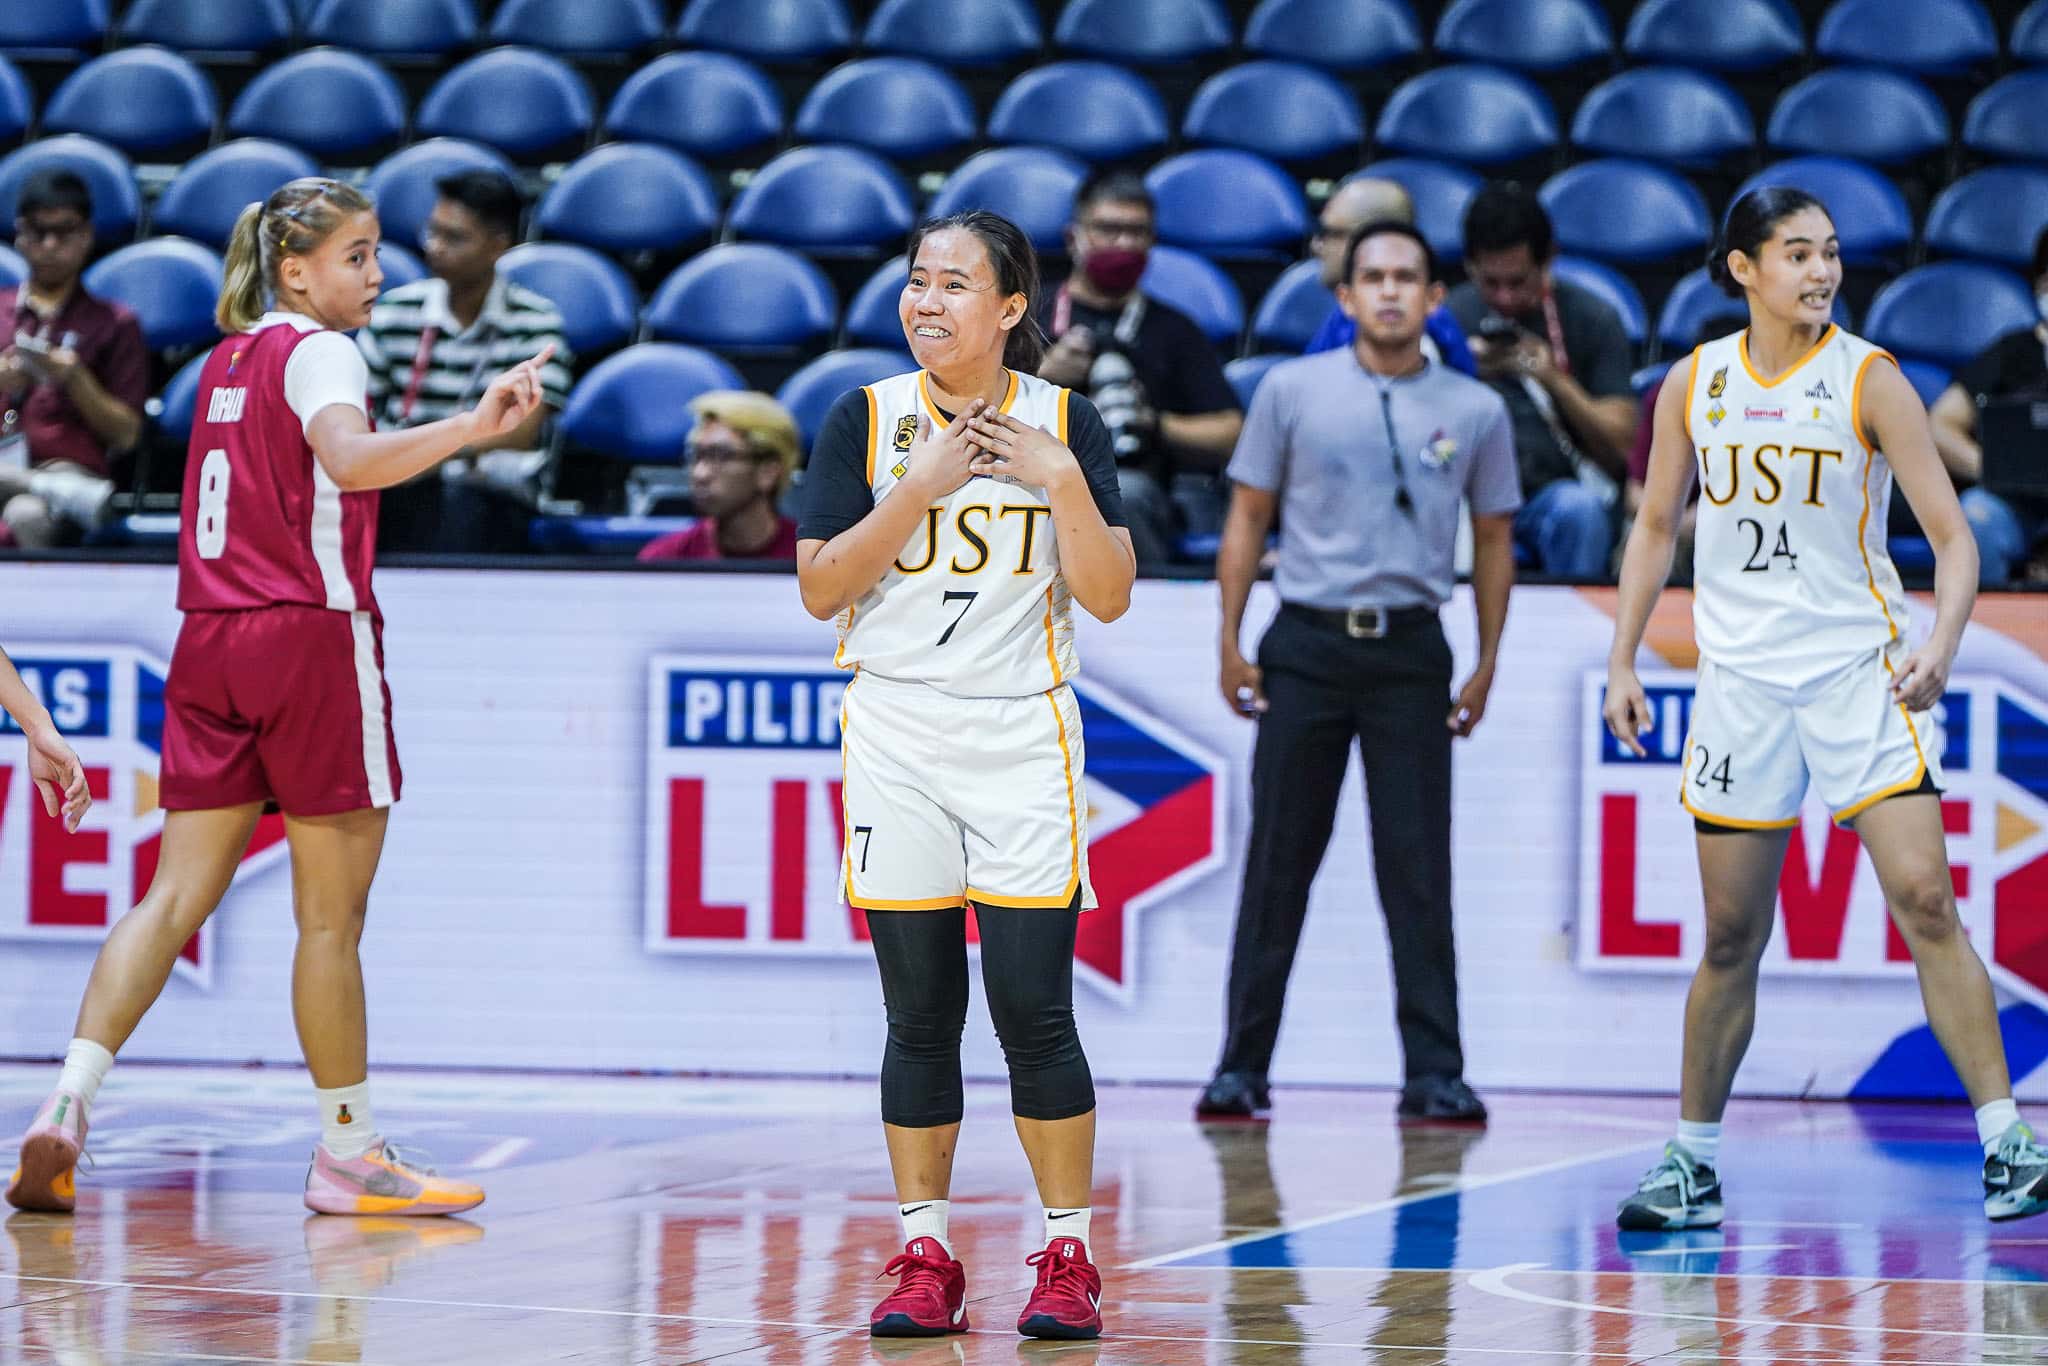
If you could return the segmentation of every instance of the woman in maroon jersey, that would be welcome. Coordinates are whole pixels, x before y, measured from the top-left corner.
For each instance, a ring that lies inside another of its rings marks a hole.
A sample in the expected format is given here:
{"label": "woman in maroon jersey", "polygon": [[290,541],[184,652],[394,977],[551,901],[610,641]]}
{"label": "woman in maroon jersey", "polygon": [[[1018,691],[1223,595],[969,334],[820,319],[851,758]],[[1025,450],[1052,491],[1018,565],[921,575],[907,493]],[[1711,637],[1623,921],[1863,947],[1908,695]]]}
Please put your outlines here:
{"label": "woman in maroon jersey", "polygon": [[87,1113],[113,1058],[162,989],[179,949],[218,906],[267,803],[285,813],[298,933],[292,984],[294,1019],[321,1106],[322,1135],[307,1176],[306,1205],[323,1213],[434,1214],[470,1209],[484,1198],[477,1186],[438,1177],[382,1140],[368,1102],[364,992],[357,948],[399,773],[382,670],[381,621],[370,587],[378,489],[405,481],[474,442],[514,429],[541,400],[537,356],[496,378],[470,413],[402,431],[374,433],[366,412],[367,368],[345,330],[363,326],[381,286],[376,215],[362,193],[335,180],[303,177],[242,212],[229,243],[217,319],[225,336],[203,365],[188,456],[179,547],[178,607],[185,613],[166,687],[160,799],[165,815],[159,866],[146,897],[112,929],[95,963],[58,1085],[29,1128],[6,1198],[21,1209],[71,1211]]}

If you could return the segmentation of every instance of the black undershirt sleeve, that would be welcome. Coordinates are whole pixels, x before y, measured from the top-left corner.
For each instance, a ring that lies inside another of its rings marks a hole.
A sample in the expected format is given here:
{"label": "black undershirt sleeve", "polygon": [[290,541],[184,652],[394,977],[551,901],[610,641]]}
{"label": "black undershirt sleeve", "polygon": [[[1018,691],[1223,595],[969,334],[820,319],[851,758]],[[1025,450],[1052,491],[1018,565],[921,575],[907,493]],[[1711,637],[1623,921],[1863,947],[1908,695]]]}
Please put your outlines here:
{"label": "black undershirt sleeve", "polygon": [[801,512],[798,539],[829,540],[854,526],[871,511],[875,504],[867,470],[869,407],[864,389],[855,389],[841,396],[830,409],[813,444],[801,487]]}
{"label": "black undershirt sleeve", "polygon": [[1110,435],[1097,410],[1090,400],[1078,393],[1069,393],[1068,398],[1068,445],[1082,468],[1095,502],[1106,524],[1114,528],[1128,525],[1122,505],[1114,449]]}

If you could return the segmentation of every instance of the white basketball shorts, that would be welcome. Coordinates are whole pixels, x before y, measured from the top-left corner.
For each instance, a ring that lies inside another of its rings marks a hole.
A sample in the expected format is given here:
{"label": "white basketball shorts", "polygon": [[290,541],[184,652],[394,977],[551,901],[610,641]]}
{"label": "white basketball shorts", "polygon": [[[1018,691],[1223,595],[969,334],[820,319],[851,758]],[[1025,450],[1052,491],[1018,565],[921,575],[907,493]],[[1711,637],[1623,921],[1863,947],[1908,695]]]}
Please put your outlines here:
{"label": "white basketball shorts", "polygon": [[941,909],[972,901],[1020,909],[1095,905],[1088,879],[1083,736],[1078,704],[1069,686],[1017,698],[960,698],[919,683],[885,679],[863,670],[846,690],[842,723],[845,834],[844,899],[857,908],[884,910]]}
{"label": "white basketball shorts", "polygon": [[1794,826],[1810,779],[1840,824],[1888,797],[1940,784],[1939,745],[1933,711],[1910,713],[1890,694],[1893,670],[1908,651],[1896,642],[1797,688],[1779,687],[1701,659],[1690,719],[1680,797],[1687,810],[1706,824],[1739,829],[1767,829]]}

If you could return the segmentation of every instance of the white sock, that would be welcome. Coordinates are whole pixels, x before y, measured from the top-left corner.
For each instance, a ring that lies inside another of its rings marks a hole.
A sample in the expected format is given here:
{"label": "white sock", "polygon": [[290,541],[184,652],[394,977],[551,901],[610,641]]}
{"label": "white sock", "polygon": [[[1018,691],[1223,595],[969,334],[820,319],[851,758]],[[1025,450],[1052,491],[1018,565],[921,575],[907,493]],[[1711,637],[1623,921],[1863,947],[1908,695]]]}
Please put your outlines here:
{"label": "white sock", "polygon": [[1676,1142],[1690,1153],[1698,1164],[1711,1168],[1717,1167],[1718,1148],[1722,1125],[1718,1122],[1710,1123],[1681,1120],[1677,1123]]}
{"label": "white sock", "polygon": [[1999,1140],[2010,1126],[2019,1121],[2020,1117],[2015,1100],[2009,1096],[1988,1103],[1974,1112],[1980,1142],[1986,1155],[1990,1155],[1996,1148]]}
{"label": "white sock", "polygon": [[898,1207],[906,1244],[921,1238],[929,1239],[937,1243],[949,1258],[952,1254],[947,1242],[950,1201],[945,1199],[911,1201]]}
{"label": "white sock", "polygon": [[1056,1238],[1073,1238],[1081,1243],[1084,1251],[1092,1258],[1089,1243],[1091,1207],[1067,1208],[1044,1207],[1045,1240],[1048,1244]]}
{"label": "white sock", "polygon": [[56,1089],[76,1096],[88,1112],[114,1060],[114,1055],[103,1046],[91,1040],[75,1037],[69,1043]]}
{"label": "white sock", "polygon": [[321,1116],[322,1144],[333,1157],[346,1159],[359,1156],[373,1146],[378,1137],[370,1103],[368,1082],[347,1087],[316,1090]]}

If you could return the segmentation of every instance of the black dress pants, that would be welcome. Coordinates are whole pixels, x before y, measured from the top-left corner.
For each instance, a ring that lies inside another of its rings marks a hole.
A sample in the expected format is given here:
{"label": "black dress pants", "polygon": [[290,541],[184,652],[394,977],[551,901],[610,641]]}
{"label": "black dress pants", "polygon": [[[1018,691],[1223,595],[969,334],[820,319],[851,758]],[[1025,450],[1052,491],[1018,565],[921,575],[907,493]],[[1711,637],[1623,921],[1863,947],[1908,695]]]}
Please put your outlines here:
{"label": "black dress pants", "polygon": [[1462,1075],[1450,892],[1451,760],[1451,653],[1434,615],[1391,623],[1383,638],[1353,638],[1342,627],[1284,607],[1258,648],[1268,709],[1258,722],[1252,773],[1252,820],[1228,986],[1228,1027],[1220,1070],[1266,1078],[1279,1031],[1287,985],[1305,919],[1310,886],[1327,850],[1351,745],[1356,742],[1363,762],[1376,882],[1388,929],[1406,1078]]}

